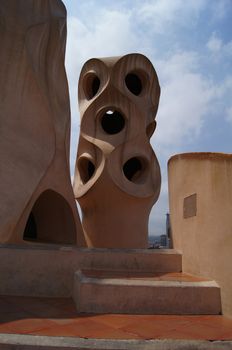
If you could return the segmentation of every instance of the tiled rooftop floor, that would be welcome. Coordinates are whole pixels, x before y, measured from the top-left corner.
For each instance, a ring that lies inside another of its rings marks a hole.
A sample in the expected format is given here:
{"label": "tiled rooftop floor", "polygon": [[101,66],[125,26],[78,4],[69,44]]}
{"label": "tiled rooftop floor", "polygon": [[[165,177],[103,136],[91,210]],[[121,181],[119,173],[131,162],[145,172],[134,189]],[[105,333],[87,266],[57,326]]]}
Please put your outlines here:
{"label": "tiled rooftop floor", "polygon": [[72,299],[58,298],[41,298],[4,296],[0,298],[0,333],[32,334],[37,335],[60,336],[74,336],[84,338],[123,339],[183,339],[216,340],[232,340],[232,320],[222,316],[203,316],[147,315],[127,315],[115,314],[97,315],[77,314]]}

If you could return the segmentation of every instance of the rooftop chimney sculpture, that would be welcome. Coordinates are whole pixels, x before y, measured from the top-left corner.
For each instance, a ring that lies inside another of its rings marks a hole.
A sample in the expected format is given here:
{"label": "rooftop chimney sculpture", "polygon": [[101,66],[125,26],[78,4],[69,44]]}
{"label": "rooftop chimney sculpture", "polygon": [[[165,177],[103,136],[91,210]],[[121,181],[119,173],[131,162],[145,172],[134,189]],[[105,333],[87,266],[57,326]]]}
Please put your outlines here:
{"label": "rooftop chimney sculpture", "polygon": [[150,139],[156,127],[155,117],[158,107],[160,92],[159,82],[155,71],[150,61],[144,56],[140,54],[129,54],[122,57],[114,57],[98,59],[91,59],[85,63],[80,75],[78,96],[81,119],[81,126],[74,181],[74,194],[81,207],[83,216],[83,227],[87,245],[91,247],[124,248],[146,248],[148,243],[148,219],[151,208],[158,198],[160,190],[161,180],[159,164],[150,144]]}
{"label": "rooftop chimney sculpture", "polygon": [[72,243],[83,244],[82,230],[75,203],[70,179],[69,154],[70,114],[68,88],[64,65],[64,60],[66,37],[66,11],[62,2],[57,0],[1,0],[0,13],[0,40],[1,44],[0,61],[0,160],[0,243],[23,243],[31,241],[59,243]]}

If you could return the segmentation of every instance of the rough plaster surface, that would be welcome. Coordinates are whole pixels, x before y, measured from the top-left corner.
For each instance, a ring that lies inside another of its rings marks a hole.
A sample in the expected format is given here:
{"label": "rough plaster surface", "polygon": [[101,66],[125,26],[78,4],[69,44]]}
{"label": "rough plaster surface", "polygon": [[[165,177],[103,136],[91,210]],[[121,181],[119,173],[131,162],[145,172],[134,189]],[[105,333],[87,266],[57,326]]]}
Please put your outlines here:
{"label": "rough plaster surface", "polygon": [[[232,317],[232,290],[231,267],[232,245],[232,154],[210,153],[188,153],[174,156],[169,161],[168,167],[169,175],[169,194],[173,247],[182,251],[183,255],[183,271],[206,277],[211,278],[217,282],[221,288],[222,306],[223,313]],[[193,194],[197,194],[197,209],[196,216],[185,218],[183,216],[183,202],[186,197]]]}

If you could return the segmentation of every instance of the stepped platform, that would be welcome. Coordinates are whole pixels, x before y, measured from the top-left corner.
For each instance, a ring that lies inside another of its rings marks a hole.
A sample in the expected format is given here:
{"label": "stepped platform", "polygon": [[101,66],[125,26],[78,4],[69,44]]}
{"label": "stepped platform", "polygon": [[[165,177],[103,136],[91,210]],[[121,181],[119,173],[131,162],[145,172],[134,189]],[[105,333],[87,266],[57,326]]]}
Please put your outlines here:
{"label": "stepped platform", "polygon": [[0,296],[0,350],[6,350],[37,349],[41,350],[50,349],[105,349],[114,350],[121,349],[136,350],[141,349],[152,350],[160,349],[164,350],[169,349],[232,349],[232,320],[221,315],[159,315],[105,314],[81,314],[77,312],[73,300],[69,298],[40,298],[30,297]]}
{"label": "stepped platform", "polygon": [[0,244],[0,251],[1,258],[0,271],[0,280],[5,282],[0,284],[0,295],[18,295],[33,296],[70,297],[72,293],[74,275],[77,270],[82,269],[88,270],[89,269],[101,270],[128,271],[132,272],[137,271],[145,272],[149,271],[170,272],[180,272],[182,269],[182,257],[181,253],[173,249],[164,249],[160,250],[150,249],[100,249],[78,248],[74,246],[49,244],[29,243],[26,245],[14,245]]}
{"label": "stepped platform", "polygon": [[171,273],[153,272],[137,272],[131,273],[123,271],[111,271],[107,270],[103,271],[91,270],[84,271],[78,270],[75,275],[73,297],[79,312],[102,313],[114,313],[169,314],[221,314],[221,304],[220,289],[216,282],[208,280],[180,272]]}
{"label": "stepped platform", "polygon": [[182,273],[182,257],[179,251],[171,250],[128,249],[124,250],[110,249],[81,249],[71,246],[36,244],[29,244],[25,246],[0,245],[1,260],[0,271],[0,350],[67,350],[71,349],[82,350],[86,349],[97,350],[138,350],[213,349],[232,349],[232,320],[221,315],[220,289],[214,281]]}

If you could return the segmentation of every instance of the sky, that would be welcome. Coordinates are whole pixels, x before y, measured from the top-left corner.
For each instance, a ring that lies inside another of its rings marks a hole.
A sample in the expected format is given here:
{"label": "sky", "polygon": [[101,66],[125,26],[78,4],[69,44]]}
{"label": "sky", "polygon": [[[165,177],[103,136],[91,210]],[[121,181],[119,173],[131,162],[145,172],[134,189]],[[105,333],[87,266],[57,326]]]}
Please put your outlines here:
{"label": "sky", "polygon": [[156,119],[157,123],[156,130],[151,139],[151,143],[161,166],[162,182],[160,197],[151,212],[149,226],[149,235],[159,235],[165,233],[165,221],[168,208],[167,161],[172,155],[187,152],[217,152],[232,153],[232,0],[119,0],[115,1],[107,0],[63,0],[67,10],[67,28],[68,32],[65,62],[69,84],[71,108],[71,153],[70,157],[71,173],[73,177],[80,123],[77,98],[77,89],[80,70],[87,59],[94,57],[118,56],[136,52],[146,55],[152,63],[157,73],[161,89],[160,103]]}

